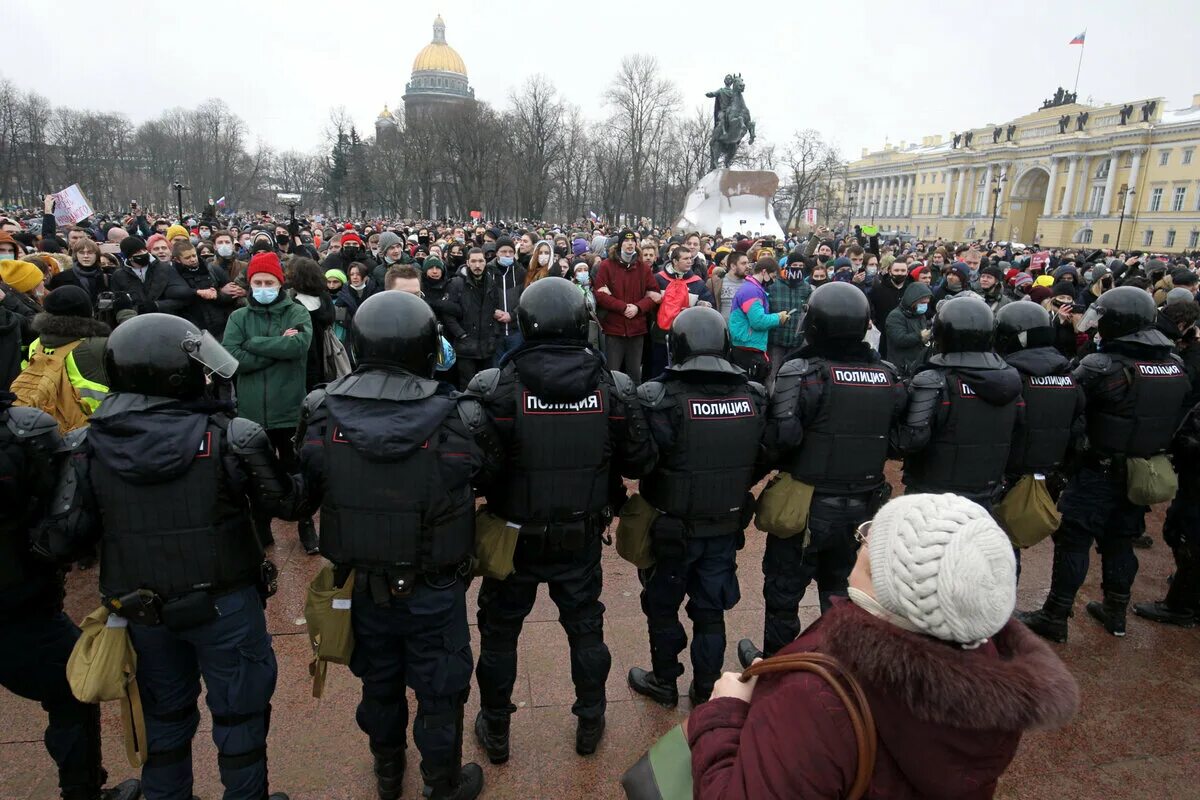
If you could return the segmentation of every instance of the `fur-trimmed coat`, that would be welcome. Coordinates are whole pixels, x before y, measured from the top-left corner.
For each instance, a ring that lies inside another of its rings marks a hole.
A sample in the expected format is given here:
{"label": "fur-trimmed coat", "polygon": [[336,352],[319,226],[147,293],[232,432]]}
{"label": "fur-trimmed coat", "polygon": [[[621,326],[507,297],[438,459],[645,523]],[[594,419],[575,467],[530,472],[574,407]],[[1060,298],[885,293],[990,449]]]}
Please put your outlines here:
{"label": "fur-trimmed coat", "polygon": [[45,347],[54,348],[82,339],[82,343],[71,352],[76,366],[86,379],[107,386],[108,381],[104,363],[104,352],[111,330],[107,324],[92,318],[50,314],[42,311],[34,317],[31,328]]}
{"label": "fur-trimmed coat", "polygon": [[[820,652],[833,656],[859,680],[870,703],[878,731],[878,754],[867,798],[971,799],[992,797],[998,779],[1010,763],[1025,730],[1060,726],[1072,719],[1079,702],[1077,683],[1050,648],[1015,619],[979,649],[969,650],[897,628],[842,600],[781,653]],[[750,704],[734,698],[718,698],[698,707],[687,721],[697,799],[843,798],[854,780],[857,763],[856,741],[846,709],[828,684],[809,672],[760,677]]]}

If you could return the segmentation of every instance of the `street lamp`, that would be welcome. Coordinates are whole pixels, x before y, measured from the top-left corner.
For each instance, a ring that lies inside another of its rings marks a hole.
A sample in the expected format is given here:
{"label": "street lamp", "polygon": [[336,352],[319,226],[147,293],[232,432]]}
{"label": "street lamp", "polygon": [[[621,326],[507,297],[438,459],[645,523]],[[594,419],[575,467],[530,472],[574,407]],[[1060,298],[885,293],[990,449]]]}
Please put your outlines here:
{"label": "street lamp", "polygon": [[994,242],[994,235],[995,223],[998,211],[998,206],[999,198],[1002,192],[1002,185],[1006,180],[1006,172],[993,176],[993,187],[991,191],[994,195],[991,223],[988,240],[990,242]]}
{"label": "street lamp", "polygon": [[846,220],[845,230],[849,231],[852,217],[852,211],[855,206],[855,203],[857,199],[857,190],[851,190],[847,197]]}
{"label": "street lamp", "polygon": [[879,205],[880,201],[878,199],[870,201],[871,213],[871,223],[873,226],[875,219],[876,211]]}
{"label": "street lamp", "polygon": [[1118,230],[1116,235],[1115,250],[1120,250],[1121,235],[1125,213],[1126,201],[1126,196],[1131,197],[1135,195],[1135,190],[1131,187],[1126,187],[1117,193],[1120,199],[1121,207]]}
{"label": "street lamp", "polygon": [[183,219],[182,202],[182,192],[186,190],[190,191],[190,188],[181,184],[180,182],[176,181],[173,185],[177,195],[177,202],[179,217],[182,224]]}

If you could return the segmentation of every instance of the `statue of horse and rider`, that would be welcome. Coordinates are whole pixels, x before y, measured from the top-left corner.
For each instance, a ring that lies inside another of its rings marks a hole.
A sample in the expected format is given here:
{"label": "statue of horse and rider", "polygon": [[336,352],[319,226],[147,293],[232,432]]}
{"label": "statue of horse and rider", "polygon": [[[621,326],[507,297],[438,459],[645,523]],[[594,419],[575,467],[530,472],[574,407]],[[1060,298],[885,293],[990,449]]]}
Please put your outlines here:
{"label": "statue of horse and rider", "polygon": [[743,98],[745,85],[740,75],[729,74],[724,77],[724,88],[706,93],[706,97],[715,98],[714,109],[714,126],[710,148],[710,169],[716,169],[719,161],[723,158],[725,167],[730,169],[739,145],[745,136],[749,133],[749,143],[753,144],[755,140],[755,126]]}

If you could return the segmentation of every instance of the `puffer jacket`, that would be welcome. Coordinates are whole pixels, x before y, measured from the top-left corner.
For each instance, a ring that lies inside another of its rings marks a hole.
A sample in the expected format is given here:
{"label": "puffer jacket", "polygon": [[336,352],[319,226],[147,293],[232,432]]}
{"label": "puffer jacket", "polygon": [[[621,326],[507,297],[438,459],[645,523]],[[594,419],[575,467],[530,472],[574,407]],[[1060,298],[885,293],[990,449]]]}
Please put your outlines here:
{"label": "puffer jacket", "polygon": [[912,307],[924,297],[932,303],[932,292],[928,286],[918,281],[909,284],[902,294],[898,306],[889,313],[885,321],[884,333],[887,343],[888,360],[894,364],[902,376],[906,377],[914,373],[917,368],[924,360],[928,347],[921,334],[928,326],[927,315],[917,315]]}
{"label": "puffer jacket", "polygon": [[[263,305],[250,298],[247,306],[233,311],[227,323],[222,344],[240,364],[236,373],[239,415],[258,423],[267,429],[294,428],[299,422],[301,405],[306,393],[307,358],[313,335],[312,325],[308,311],[282,291],[271,305]],[[299,333],[290,337],[283,335],[284,331],[295,328]]]}

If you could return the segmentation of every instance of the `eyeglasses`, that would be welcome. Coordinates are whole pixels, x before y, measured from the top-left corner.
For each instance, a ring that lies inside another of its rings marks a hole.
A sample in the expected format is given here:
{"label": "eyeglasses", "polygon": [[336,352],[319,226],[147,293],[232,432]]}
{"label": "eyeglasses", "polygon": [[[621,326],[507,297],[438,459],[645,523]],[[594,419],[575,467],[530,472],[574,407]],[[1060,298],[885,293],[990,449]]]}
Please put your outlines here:
{"label": "eyeglasses", "polygon": [[860,545],[866,544],[869,536],[872,521],[869,520],[862,523],[855,528],[854,539]]}

